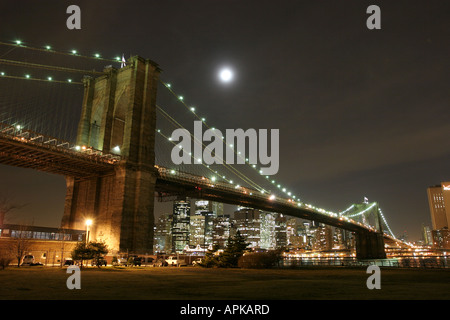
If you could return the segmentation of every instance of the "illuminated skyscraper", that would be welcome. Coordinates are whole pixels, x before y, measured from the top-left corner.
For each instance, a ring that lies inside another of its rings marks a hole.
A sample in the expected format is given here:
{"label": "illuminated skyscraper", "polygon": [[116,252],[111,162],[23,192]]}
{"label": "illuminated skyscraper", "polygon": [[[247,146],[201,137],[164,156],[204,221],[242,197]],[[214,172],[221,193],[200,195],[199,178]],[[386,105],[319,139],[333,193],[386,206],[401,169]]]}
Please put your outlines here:
{"label": "illuminated skyscraper", "polygon": [[439,185],[427,188],[427,190],[430,210],[433,230],[438,230],[446,227],[447,228],[449,227],[450,217],[450,182],[444,182]]}
{"label": "illuminated skyscraper", "polygon": [[214,219],[212,236],[213,234],[213,245],[217,245],[222,249],[226,247],[228,239],[230,236],[234,236],[232,220],[231,221],[230,215],[221,215]]}
{"label": "illuminated skyscraper", "polygon": [[249,248],[258,248],[260,244],[260,228],[261,224],[260,211],[258,210],[246,208],[242,208],[234,213],[234,218],[236,231],[239,231],[241,235],[245,238],[247,243],[249,243]]}
{"label": "illuminated skyscraper", "polygon": [[206,246],[205,245],[205,216],[200,214],[197,214],[190,217],[190,236],[189,245],[197,247],[199,245],[202,247]]}
{"label": "illuminated skyscraper", "polygon": [[190,225],[190,202],[187,200],[178,200],[174,202],[173,210],[172,231],[172,252],[182,252],[187,245],[189,245]]}
{"label": "illuminated skyscraper", "polygon": [[207,201],[203,200],[195,201],[195,215],[198,216],[200,215],[204,217],[203,224],[204,228],[203,235],[203,242],[198,244],[205,248],[209,247],[213,242],[213,238],[212,234],[213,230],[214,220],[218,215],[218,211],[223,216],[223,204],[215,202]]}
{"label": "illuminated skyscraper", "polygon": [[282,214],[277,214],[275,221],[275,248],[286,248],[288,243],[287,240],[287,221],[286,217]]}
{"label": "illuminated skyscraper", "polygon": [[154,252],[171,252],[172,244],[171,238],[172,232],[171,228],[172,224],[172,214],[164,214],[159,217],[155,219],[154,236]]}

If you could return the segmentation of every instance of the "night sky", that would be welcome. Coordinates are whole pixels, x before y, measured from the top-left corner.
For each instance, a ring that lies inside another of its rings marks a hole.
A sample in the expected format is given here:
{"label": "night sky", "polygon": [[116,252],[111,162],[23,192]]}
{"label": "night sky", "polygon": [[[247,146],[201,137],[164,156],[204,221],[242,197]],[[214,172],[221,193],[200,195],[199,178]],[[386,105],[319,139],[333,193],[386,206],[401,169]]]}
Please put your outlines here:
{"label": "night sky", "polygon": [[[233,0],[201,1],[22,1],[2,1],[0,5],[0,41],[9,42],[19,39],[37,46],[49,44],[62,50],[76,48],[81,52],[99,51],[104,55],[139,55],[157,62],[162,70],[161,79],[170,83],[191,102],[205,109],[209,120],[222,128],[280,129],[280,169],[275,178],[303,197],[305,201],[333,211],[342,210],[366,197],[371,201],[378,201],[396,237],[407,231],[410,240],[420,239],[421,223],[431,225],[426,191],[426,187],[450,180],[450,89],[450,4],[448,0],[436,1],[273,1]],[[63,212],[65,182],[63,177],[10,167],[0,166],[0,193],[7,193],[28,205],[9,217],[9,222],[32,221],[35,225],[58,226]],[[81,7],[81,30],[67,30],[66,25],[66,7],[75,3]],[[381,9],[381,30],[370,30],[366,27],[367,7],[376,3]],[[226,64],[235,70],[235,80],[227,86],[217,80],[217,71]]]}

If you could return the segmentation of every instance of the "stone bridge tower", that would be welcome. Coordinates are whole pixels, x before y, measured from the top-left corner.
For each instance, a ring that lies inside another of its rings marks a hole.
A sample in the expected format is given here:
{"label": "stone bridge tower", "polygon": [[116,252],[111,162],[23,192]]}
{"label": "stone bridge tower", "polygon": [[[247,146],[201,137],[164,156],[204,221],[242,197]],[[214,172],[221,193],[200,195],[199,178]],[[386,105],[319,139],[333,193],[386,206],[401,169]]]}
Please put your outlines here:
{"label": "stone bridge tower", "polygon": [[153,249],[154,205],[154,195],[156,178],[154,146],[155,142],[156,109],[156,96],[160,70],[155,62],[138,57],[132,57],[125,68],[118,69],[107,67],[104,75],[97,78],[85,78],[84,83],[84,96],[81,117],[78,128],[77,145],[89,147],[108,153],[120,154],[122,160],[112,173],[82,178],[66,177],[67,190],[64,213],[61,224],[62,228],[86,229],[85,219],[92,219],[93,223],[90,229],[90,240],[106,241],[111,253],[126,252],[140,254],[151,254]]}

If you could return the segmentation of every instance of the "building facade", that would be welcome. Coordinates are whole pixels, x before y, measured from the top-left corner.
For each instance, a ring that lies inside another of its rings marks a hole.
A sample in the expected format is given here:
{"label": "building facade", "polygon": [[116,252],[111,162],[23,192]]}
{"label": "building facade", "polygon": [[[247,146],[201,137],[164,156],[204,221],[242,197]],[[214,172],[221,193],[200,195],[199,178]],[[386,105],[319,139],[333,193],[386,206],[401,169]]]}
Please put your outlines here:
{"label": "building facade", "polygon": [[433,231],[434,230],[438,230],[444,228],[449,228],[450,214],[450,182],[444,182],[439,185],[427,188],[427,191]]}
{"label": "building facade", "polygon": [[190,215],[191,209],[189,200],[178,200],[174,202],[173,209],[173,213],[171,226],[172,234],[172,245],[171,252],[175,253],[184,251],[185,247],[189,245],[190,235]]}

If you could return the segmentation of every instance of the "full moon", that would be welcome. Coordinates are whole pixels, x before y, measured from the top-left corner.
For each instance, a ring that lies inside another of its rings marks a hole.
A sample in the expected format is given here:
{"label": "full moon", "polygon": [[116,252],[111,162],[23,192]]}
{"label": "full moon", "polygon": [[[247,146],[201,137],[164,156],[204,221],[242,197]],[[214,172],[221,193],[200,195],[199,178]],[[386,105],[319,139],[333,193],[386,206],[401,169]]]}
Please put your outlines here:
{"label": "full moon", "polygon": [[219,74],[219,77],[222,82],[230,82],[233,78],[233,73],[230,69],[226,68],[224,69],[222,69]]}

